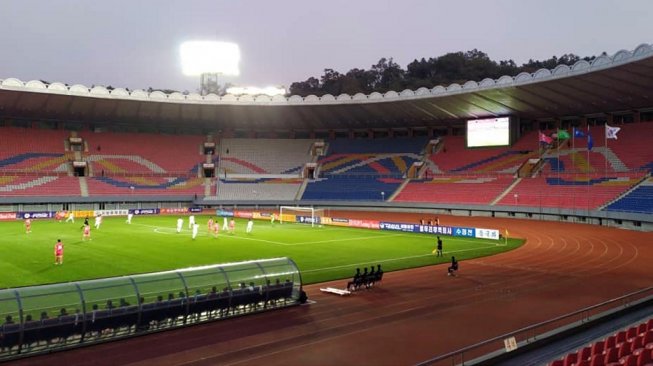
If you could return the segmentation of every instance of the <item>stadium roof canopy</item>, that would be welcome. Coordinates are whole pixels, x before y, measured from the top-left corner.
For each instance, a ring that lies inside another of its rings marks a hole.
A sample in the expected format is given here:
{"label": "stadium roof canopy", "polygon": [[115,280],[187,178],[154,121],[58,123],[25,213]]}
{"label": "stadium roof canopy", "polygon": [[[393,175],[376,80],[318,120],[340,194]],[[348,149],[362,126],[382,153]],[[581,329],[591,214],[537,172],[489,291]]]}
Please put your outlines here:
{"label": "stadium roof canopy", "polygon": [[522,73],[514,77],[504,76],[496,80],[468,81],[462,85],[456,84],[396,92],[331,96],[284,97],[217,95],[201,96],[197,94],[184,95],[180,93],[165,94],[159,91],[148,93],[142,90],[108,89],[98,86],[91,88],[81,85],[67,86],[61,83],[45,84],[39,81],[24,82],[13,78],[0,80],[0,114],[5,116],[129,124],[177,124],[184,123],[215,128],[250,129],[260,130],[273,129],[357,129],[438,126],[448,121],[484,117],[514,115],[531,119],[589,115],[611,111],[634,110],[653,107],[653,45],[643,43],[633,51],[620,51],[611,56],[601,56],[590,62],[580,61],[572,66],[560,65],[552,70],[542,69],[532,74]]}

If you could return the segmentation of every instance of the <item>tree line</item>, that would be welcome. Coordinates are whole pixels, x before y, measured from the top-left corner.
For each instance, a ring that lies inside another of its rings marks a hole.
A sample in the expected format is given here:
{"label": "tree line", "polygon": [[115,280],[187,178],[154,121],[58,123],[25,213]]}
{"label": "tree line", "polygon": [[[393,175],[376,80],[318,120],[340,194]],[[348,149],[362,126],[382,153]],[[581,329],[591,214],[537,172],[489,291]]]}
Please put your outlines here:
{"label": "tree line", "polygon": [[[532,73],[542,68],[552,69],[561,64],[571,65],[582,59],[576,54],[565,54],[559,57],[554,56],[545,60],[531,60],[519,66],[512,60],[506,60],[494,61],[484,52],[474,49],[470,51],[449,53],[438,57],[415,59],[404,69],[391,58],[382,58],[368,69],[354,68],[343,74],[329,67],[320,78],[310,77],[306,81],[293,82],[289,88],[289,95],[307,96],[313,94],[319,96],[330,94],[336,96],[345,93],[352,95],[359,93],[369,94],[373,92],[384,93],[391,90],[400,91],[406,89],[416,90],[421,87],[431,88],[438,85],[448,85],[454,83],[462,84],[468,80],[479,81],[485,78],[491,78],[496,79],[504,75],[514,76],[522,72]],[[582,58],[587,61],[592,61],[596,56]]]}

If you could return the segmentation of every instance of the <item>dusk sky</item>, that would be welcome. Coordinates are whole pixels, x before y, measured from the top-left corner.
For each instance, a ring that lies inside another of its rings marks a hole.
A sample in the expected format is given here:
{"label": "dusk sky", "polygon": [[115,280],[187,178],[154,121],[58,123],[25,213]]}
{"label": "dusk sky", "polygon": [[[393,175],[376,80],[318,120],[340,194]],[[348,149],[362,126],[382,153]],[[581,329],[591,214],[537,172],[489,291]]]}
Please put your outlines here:
{"label": "dusk sky", "polygon": [[181,73],[179,46],[185,40],[218,40],[239,43],[241,52],[240,77],[227,79],[236,84],[246,86],[285,85],[323,74],[323,68],[333,68],[343,73],[354,67],[368,68],[382,57],[392,57],[403,67],[416,58],[440,56],[444,53],[478,48],[495,60],[512,59],[521,64],[530,58],[541,59],[573,52],[581,56],[596,55],[604,51],[612,54],[621,49],[633,50],[639,44],[653,42],[652,0],[497,0],[459,1],[413,0],[395,1],[381,0],[277,1],[177,0],[0,0],[0,79],[15,77],[25,81],[35,79],[72,84],[97,85],[145,89],[149,87],[196,91],[199,78],[185,76]]}

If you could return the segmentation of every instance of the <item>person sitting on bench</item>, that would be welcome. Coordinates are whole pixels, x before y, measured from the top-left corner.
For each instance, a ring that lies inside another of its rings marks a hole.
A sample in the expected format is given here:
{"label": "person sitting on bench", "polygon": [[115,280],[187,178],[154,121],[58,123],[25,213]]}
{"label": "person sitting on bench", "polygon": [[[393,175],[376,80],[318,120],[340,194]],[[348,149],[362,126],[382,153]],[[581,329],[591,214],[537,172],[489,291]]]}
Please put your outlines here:
{"label": "person sitting on bench", "polygon": [[452,256],[451,261],[451,266],[448,267],[448,276],[455,276],[455,271],[459,270],[458,269],[458,261],[454,258],[456,257]]}
{"label": "person sitting on bench", "polygon": [[347,283],[347,290],[350,290],[350,287],[354,286],[355,289],[356,285],[360,279],[361,274],[360,272],[360,268],[356,268],[356,272],[352,280]]}

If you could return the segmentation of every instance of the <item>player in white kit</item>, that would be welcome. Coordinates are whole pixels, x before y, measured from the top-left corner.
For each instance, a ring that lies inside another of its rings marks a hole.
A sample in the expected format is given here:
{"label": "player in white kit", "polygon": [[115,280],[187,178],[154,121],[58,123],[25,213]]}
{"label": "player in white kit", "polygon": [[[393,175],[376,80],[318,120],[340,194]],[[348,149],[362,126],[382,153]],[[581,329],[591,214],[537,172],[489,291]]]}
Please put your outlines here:
{"label": "player in white kit", "polygon": [[189,218],[189,228],[192,229],[194,227],[195,223],[195,217],[194,215],[190,215]]}
{"label": "player in white kit", "polygon": [[131,221],[133,217],[133,213],[128,213],[127,218],[127,224],[131,224]]}
{"label": "player in white kit", "polygon": [[253,226],[253,220],[250,218],[248,221],[246,228],[246,233],[249,234],[252,232]]}
{"label": "player in white kit", "polygon": [[72,221],[73,225],[75,221],[74,218],[74,213],[73,211],[69,211],[68,217],[67,218],[65,222],[66,222]]}
{"label": "player in white kit", "polygon": [[223,218],[223,223],[222,230],[224,231],[228,230],[228,220],[226,216],[224,217]]}
{"label": "player in white kit", "polygon": [[180,216],[180,218],[178,218],[177,223],[177,229],[176,227],[177,233],[180,233],[182,229],[183,225],[183,220]]}
{"label": "player in white kit", "polygon": [[94,224],[95,228],[99,230],[100,226],[102,222],[102,215],[100,214],[98,214],[95,218]]}
{"label": "player in white kit", "polygon": [[194,241],[197,235],[199,230],[199,226],[198,224],[194,224],[192,228],[192,238]]}

